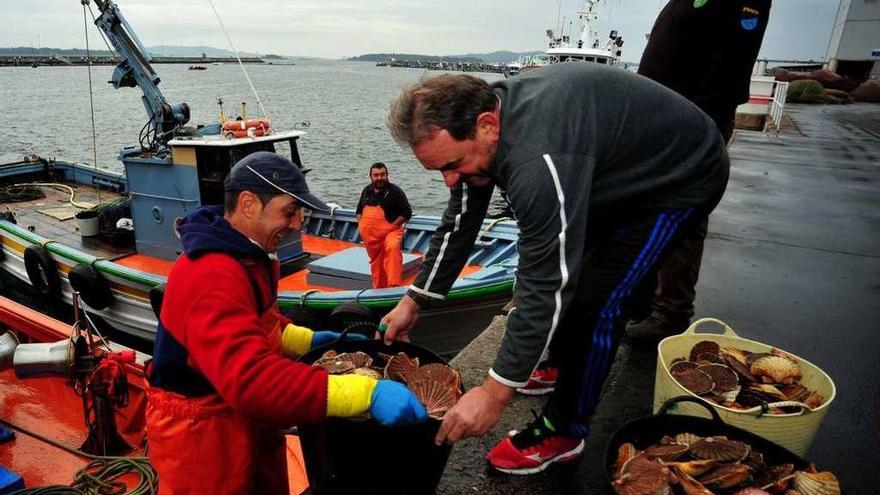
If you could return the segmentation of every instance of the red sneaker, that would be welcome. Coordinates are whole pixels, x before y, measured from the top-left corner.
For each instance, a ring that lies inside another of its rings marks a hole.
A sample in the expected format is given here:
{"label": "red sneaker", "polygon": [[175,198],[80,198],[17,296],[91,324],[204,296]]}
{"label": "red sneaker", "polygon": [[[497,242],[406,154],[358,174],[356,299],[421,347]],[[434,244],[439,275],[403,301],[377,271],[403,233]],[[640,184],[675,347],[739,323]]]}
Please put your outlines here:
{"label": "red sneaker", "polygon": [[551,366],[540,367],[535,370],[530,377],[525,387],[517,389],[517,392],[527,395],[546,395],[554,390],[558,375],[558,368]]}
{"label": "red sneaker", "polygon": [[570,461],[580,456],[584,447],[584,439],[564,437],[556,433],[551,422],[545,416],[540,416],[524,430],[506,438],[494,446],[487,455],[487,459],[494,468],[505,473],[523,475],[541,472],[553,463]]}

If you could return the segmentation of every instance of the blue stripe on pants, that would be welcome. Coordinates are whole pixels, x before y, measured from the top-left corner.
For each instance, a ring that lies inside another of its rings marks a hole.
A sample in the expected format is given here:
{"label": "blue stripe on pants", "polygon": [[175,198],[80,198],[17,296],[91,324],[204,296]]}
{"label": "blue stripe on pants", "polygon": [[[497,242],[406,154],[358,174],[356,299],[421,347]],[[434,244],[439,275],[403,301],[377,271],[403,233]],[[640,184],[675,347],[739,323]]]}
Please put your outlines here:
{"label": "blue stripe on pants", "polygon": [[[615,320],[621,316],[623,304],[637,285],[652,268],[681,225],[692,213],[693,209],[685,209],[670,213],[661,211],[645,244],[628,269],[622,280],[609,294],[600,312],[592,333],[592,343],[585,370],[580,386],[577,403],[577,418],[583,418],[586,412],[591,411],[595,408],[602,385],[613,357],[614,343],[613,333]],[[587,426],[576,422],[571,425],[572,433],[578,436],[585,436],[588,432]]]}

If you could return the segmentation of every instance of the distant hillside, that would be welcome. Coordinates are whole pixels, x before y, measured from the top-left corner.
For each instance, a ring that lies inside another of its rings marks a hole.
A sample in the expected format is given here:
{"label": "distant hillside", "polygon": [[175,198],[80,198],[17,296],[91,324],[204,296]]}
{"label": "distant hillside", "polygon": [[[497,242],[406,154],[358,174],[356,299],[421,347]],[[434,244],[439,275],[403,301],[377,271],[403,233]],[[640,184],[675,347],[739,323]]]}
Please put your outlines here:
{"label": "distant hillside", "polygon": [[393,58],[398,61],[412,61],[435,62],[439,61],[454,62],[479,62],[492,64],[497,63],[504,63],[517,60],[520,56],[544,53],[540,51],[522,52],[498,51],[489,53],[474,53],[458,55],[450,55],[444,56],[417,54],[389,53],[380,53],[366,54],[351,58],[348,60],[359,61],[384,62]]}
{"label": "distant hillside", "polygon": [[[200,57],[204,56],[214,58],[234,57],[233,53],[227,50],[204,46],[176,46],[158,45],[146,48],[152,56],[181,57]],[[46,56],[55,55],[69,57],[81,57],[86,55],[85,49],[71,48],[66,49],[52,48],[14,47],[4,48],[0,47],[0,56]],[[247,52],[241,52],[240,57],[258,57],[270,59],[284,59],[284,56],[269,54],[260,55]],[[91,50],[92,55],[98,57],[110,56],[108,50]]]}

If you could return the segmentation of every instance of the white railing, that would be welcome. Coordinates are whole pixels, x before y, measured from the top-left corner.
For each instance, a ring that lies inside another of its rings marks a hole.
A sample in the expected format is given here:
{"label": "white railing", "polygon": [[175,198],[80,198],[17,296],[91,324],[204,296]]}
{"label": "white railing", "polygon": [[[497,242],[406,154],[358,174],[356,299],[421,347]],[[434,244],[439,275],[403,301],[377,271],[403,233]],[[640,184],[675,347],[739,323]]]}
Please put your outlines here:
{"label": "white railing", "polygon": [[779,133],[782,123],[782,119],[787,96],[787,92],[789,84],[788,82],[780,81],[775,81],[772,98],[770,102],[769,109],[768,120],[765,126],[765,131],[769,130],[770,126],[775,127],[775,132]]}

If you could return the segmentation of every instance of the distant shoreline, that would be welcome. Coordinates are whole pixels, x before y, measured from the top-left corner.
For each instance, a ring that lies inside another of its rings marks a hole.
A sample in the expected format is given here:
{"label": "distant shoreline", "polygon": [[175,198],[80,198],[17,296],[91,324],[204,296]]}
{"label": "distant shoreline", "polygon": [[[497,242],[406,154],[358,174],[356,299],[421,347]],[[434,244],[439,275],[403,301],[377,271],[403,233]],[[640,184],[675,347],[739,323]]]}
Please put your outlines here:
{"label": "distant shoreline", "polygon": [[[0,67],[19,66],[31,67],[35,64],[39,66],[81,66],[88,65],[89,60],[84,56],[43,56],[21,55],[0,55]],[[218,63],[238,63],[237,59],[233,57],[176,57],[154,56],[150,62],[154,64],[173,64],[208,65]],[[276,60],[280,64],[291,64],[287,59],[264,59],[256,57],[241,57],[242,63],[253,64],[274,64]],[[93,56],[90,60],[91,65],[115,65],[119,63],[119,59],[107,56]]]}

